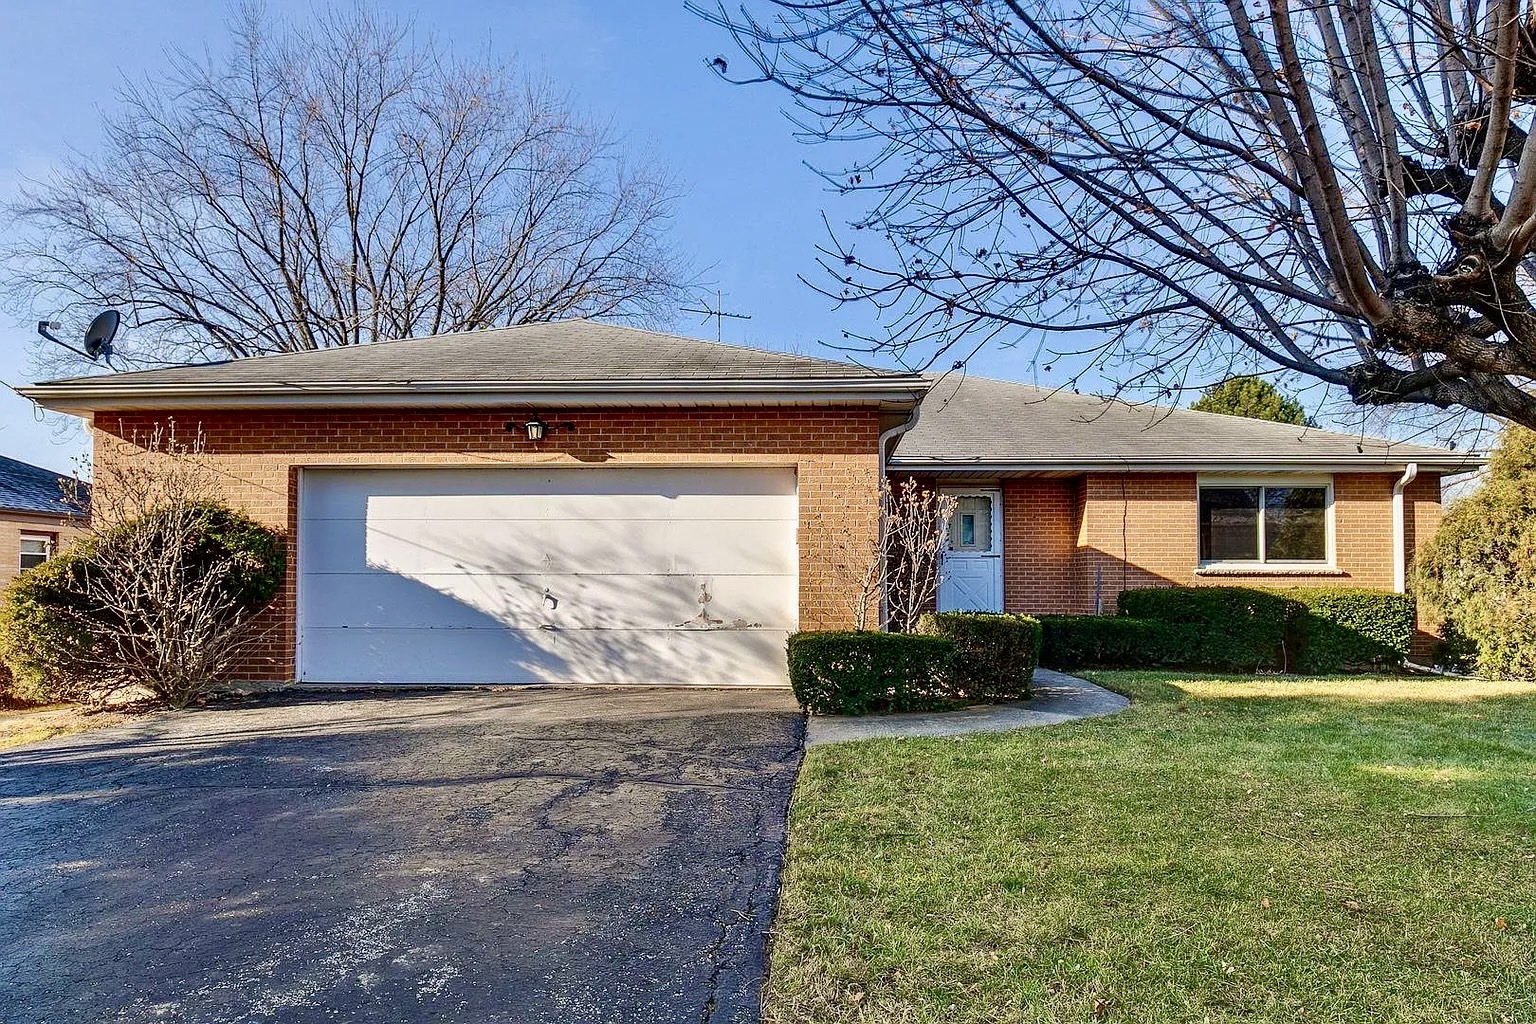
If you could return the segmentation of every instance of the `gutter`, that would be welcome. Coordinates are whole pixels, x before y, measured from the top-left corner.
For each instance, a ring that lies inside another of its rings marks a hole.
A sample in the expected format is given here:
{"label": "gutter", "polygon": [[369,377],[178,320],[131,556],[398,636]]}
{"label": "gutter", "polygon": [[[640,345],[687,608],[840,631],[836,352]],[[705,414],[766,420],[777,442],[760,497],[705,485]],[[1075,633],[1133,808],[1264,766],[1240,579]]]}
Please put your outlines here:
{"label": "gutter", "polygon": [[1393,556],[1393,575],[1395,592],[1401,594],[1406,592],[1407,553],[1406,548],[1406,512],[1405,489],[1418,477],[1419,465],[1416,461],[1407,465],[1402,475],[1393,485],[1392,498],[1392,512],[1394,547]]}
{"label": "gutter", "polygon": [[1472,472],[1486,464],[1487,459],[1480,455],[1452,453],[1452,457],[1437,459],[1422,455],[1395,458],[1385,454],[1355,456],[1311,456],[1242,457],[1229,459],[1192,459],[1188,457],[1147,457],[1136,459],[1101,457],[1054,461],[986,461],[926,460],[910,457],[892,459],[892,468],[914,472],[988,474],[998,475],[1014,473],[1151,472],[1170,471],[1224,473],[1304,472],[1379,472],[1385,469],[1400,469],[1412,465],[1447,472]]}
{"label": "gutter", "polygon": [[905,406],[918,400],[927,383],[919,378],[904,376],[874,379],[770,380],[672,380],[529,382],[475,381],[328,383],[294,382],[227,384],[42,383],[16,389],[19,394],[51,410],[79,414],[100,410],[222,408],[373,406],[491,406],[556,402],[566,405],[756,404],[847,401]]}
{"label": "gutter", "polygon": [[878,437],[879,479],[884,481],[889,468],[889,462],[888,451],[890,442],[916,427],[920,419],[922,404],[922,398],[918,397],[907,420],[882,432]]}

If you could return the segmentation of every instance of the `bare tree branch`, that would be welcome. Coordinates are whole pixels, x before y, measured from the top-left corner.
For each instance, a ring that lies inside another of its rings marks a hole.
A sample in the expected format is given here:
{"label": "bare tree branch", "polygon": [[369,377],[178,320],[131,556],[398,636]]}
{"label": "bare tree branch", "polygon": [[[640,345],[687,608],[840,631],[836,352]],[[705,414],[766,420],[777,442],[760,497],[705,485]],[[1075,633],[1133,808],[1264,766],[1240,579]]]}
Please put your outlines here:
{"label": "bare tree branch", "polygon": [[1123,386],[1173,391],[1200,365],[1228,375],[1236,362],[1260,360],[1340,387],[1360,406],[1463,410],[1536,424],[1536,317],[1520,271],[1536,240],[1536,21],[1523,5],[1505,0],[1260,0],[758,0],[739,8],[696,0],[691,8],[729,33],[751,66],[728,81],[776,83],[787,91],[806,139],[838,145],[846,163],[821,170],[828,183],[867,208],[822,250],[820,288],[838,303],[873,306],[882,326],[862,342],[921,366],[947,358],[964,337],[1033,345],[1038,367],[1071,361],[1074,374],[1114,367]]}
{"label": "bare tree branch", "polygon": [[500,65],[455,59],[402,25],[365,9],[322,15],[304,28],[274,27],[247,8],[233,25],[233,52],[224,62],[176,54],[162,79],[124,87],[119,108],[107,117],[102,153],[73,159],[49,178],[27,186],[10,210],[19,229],[10,242],[8,291],[14,303],[40,314],[88,315],[101,306],[121,307],[134,327],[135,357],[178,361],[310,349],[577,316],[664,321],[692,282],[691,272],[667,240],[675,187],[665,174],[626,158],[608,130],[580,118],[563,96]]}

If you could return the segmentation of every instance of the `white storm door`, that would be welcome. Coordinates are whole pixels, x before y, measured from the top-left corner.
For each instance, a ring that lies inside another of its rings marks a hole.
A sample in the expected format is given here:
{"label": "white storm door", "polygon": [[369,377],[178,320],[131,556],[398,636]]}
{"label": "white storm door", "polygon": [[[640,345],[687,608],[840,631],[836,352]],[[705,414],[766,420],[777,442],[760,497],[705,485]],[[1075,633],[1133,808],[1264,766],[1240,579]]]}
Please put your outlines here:
{"label": "white storm door", "polygon": [[304,470],[300,495],[298,661],[301,681],[408,683],[623,683],[727,685],[785,685],[785,643],[798,618],[797,492],[793,469],[677,468],[490,469]]}
{"label": "white storm door", "polygon": [[937,604],[940,611],[970,611],[1001,612],[1003,607],[1001,492],[997,489],[972,489],[944,488],[942,492],[956,498],[956,507],[948,521]]}

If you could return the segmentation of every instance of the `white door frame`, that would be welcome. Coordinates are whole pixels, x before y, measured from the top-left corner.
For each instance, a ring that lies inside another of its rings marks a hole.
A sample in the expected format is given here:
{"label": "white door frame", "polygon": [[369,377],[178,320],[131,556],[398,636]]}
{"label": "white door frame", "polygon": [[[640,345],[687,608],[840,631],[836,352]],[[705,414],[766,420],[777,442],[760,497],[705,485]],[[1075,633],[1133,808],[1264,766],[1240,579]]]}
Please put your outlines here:
{"label": "white door frame", "polygon": [[[937,599],[937,606],[939,611],[964,610],[1002,611],[1004,606],[1002,490],[998,485],[978,486],[940,486],[940,493],[957,498],[972,497],[987,497],[991,502],[990,547],[988,551],[954,553],[949,550],[947,520],[945,524],[946,537],[943,556],[944,564]],[[996,601],[994,608],[974,608],[968,604],[960,605],[954,601],[955,594],[952,589],[946,594],[945,582],[950,578],[949,565],[953,559],[971,563],[969,568],[980,569],[989,563]]]}

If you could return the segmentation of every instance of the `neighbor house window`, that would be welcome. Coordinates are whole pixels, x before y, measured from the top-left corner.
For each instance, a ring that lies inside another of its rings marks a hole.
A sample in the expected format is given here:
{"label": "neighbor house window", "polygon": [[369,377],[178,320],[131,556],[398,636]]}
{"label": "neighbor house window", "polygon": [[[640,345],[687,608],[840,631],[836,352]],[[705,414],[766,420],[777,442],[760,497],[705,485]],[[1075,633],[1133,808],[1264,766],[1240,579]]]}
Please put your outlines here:
{"label": "neighbor house window", "polygon": [[22,533],[20,541],[19,569],[26,570],[42,564],[52,557],[57,539],[51,534]]}
{"label": "neighbor house window", "polygon": [[1328,483],[1288,484],[1201,484],[1199,491],[1200,559],[1202,563],[1246,562],[1251,563],[1326,563],[1330,561],[1329,522],[1331,487]]}

